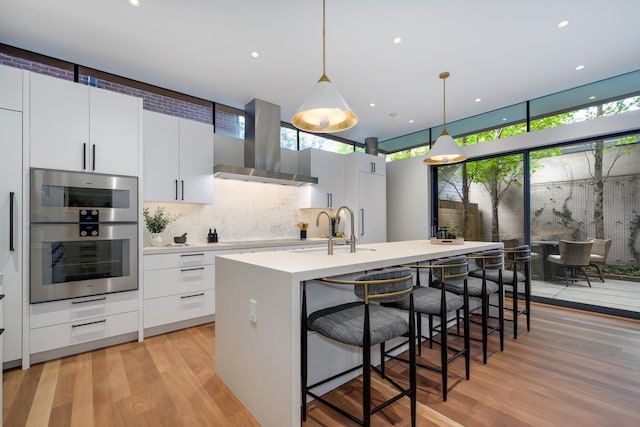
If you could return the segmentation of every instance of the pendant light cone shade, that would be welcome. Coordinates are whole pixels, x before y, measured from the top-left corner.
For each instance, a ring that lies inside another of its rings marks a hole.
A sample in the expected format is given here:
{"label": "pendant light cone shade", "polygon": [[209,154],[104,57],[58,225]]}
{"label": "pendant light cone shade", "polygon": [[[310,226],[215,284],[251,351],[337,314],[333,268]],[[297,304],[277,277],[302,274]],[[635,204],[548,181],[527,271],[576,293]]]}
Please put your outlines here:
{"label": "pendant light cone shade", "polygon": [[297,128],[304,131],[316,133],[329,133],[342,131],[350,128],[356,125],[358,121],[357,117],[340,94],[337,89],[329,79],[326,74],[325,9],[325,0],[323,0],[323,73],[313,90],[304,100],[301,106],[292,119],[292,124]]}
{"label": "pendant light cone shade", "polygon": [[424,161],[424,163],[432,165],[442,165],[456,163],[466,160],[468,158],[464,153],[463,148],[456,143],[452,136],[450,136],[446,130],[446,94],[445,79],[449,77],[449,72],[442,72],[439,76],[443,81],[443,129],[442,133],[436,140]]}

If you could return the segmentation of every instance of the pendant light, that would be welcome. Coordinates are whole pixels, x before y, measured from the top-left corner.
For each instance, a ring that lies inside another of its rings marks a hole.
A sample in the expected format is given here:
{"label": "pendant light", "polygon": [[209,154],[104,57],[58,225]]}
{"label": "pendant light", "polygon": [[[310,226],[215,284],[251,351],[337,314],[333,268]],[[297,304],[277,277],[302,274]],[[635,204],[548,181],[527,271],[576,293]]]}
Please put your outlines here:
{"label": "pendant light", "polygon": [[446,85],[445,80],[449,77],[450,73],[445,71],[439,74],[439,78],[443,80],[443,131],[431,148],[427,156],[424,161],[424,163],[432,165],[442,165],[455,163],[463,161],[467,159],[467,157],[464,153],[462,147],[457,144],[454,139],[450,136],[446,130]]}
{"label": "pendant light", "polygon": [[358,121],[357,117],[340,94],[337,89],[329,79],[326,74],[326,52],[325,29],[325,0],[323,0],[323,31],[322,35],[323,45],[323,66],[322,75],[313,90],[304,100],[298,111],[292,118],[292,124],[297,128],[304,131],[318,133],[329,133],[342,131],[350,128],[356,125]]}

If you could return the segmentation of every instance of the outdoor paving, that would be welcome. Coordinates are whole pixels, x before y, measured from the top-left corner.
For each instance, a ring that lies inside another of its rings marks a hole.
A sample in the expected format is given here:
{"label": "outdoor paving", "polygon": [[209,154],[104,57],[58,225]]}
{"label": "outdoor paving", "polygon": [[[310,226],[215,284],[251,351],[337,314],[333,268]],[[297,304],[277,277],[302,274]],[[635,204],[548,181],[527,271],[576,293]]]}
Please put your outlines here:
{"label": "outdoor paving", "polygon": [[587,304],[595,305],[637,312],[640,312],[640,282],[634,282],[610,279],[605,278],[604,284],[597,278],[590,278],[592,287],[590,288],[585,280],[567,286],[566,283],[559,281],[551,282],[532,280],[532,295],[542,297]]}

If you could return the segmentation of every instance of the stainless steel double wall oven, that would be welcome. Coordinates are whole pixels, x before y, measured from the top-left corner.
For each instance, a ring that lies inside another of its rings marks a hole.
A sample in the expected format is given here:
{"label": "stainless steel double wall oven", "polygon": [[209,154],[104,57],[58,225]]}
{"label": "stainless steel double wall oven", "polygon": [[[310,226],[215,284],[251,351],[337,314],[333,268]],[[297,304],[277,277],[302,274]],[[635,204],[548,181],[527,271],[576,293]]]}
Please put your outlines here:
{"label": "stainless steel double wall oven", "polygon": [[31,169],[31,216],[30,239],[31,263],[30,302],[35,303],[138,289],[138,181],[136,177],[114,176],[91,173],[38,169]]}

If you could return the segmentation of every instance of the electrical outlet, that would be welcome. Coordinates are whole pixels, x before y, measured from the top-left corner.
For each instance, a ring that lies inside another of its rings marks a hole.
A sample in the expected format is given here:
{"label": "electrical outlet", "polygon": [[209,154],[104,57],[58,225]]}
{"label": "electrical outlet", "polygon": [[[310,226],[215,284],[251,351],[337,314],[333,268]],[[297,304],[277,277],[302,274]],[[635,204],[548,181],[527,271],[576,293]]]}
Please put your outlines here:
{"label": "electrical outlet", "polygon": [[249,319],[251,323],[256,324],[257,324],[257,304],[256,300],[252,299],[249,302]]}

